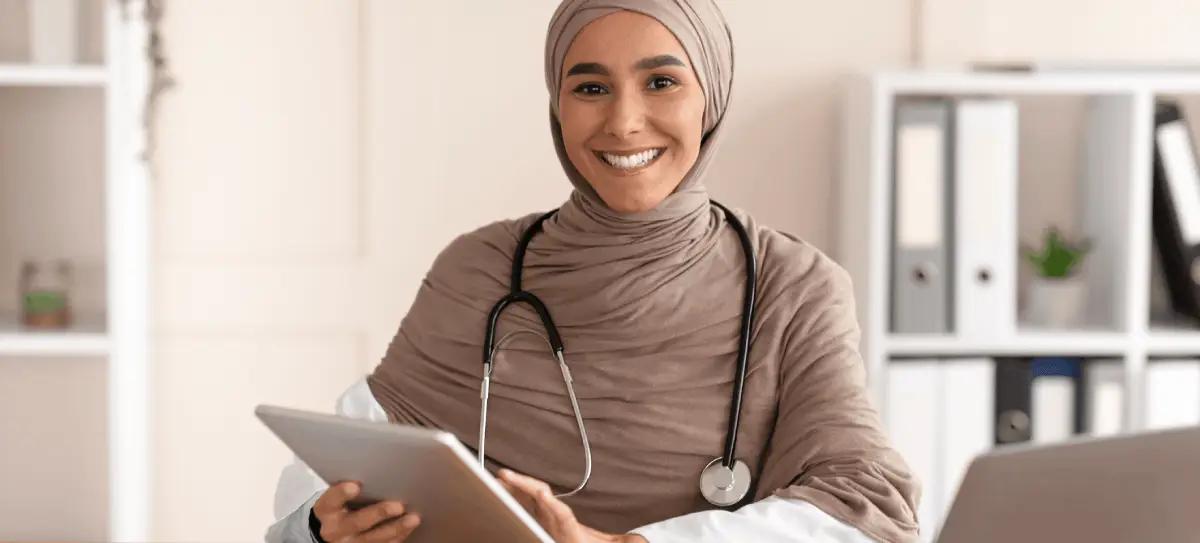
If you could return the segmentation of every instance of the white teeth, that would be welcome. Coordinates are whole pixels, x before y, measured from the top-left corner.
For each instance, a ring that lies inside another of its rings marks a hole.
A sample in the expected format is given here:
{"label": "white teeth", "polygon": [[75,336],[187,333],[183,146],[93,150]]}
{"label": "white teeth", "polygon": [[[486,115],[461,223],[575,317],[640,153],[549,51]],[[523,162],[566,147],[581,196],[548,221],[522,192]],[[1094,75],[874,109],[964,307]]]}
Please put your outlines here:
{"label": "white teeth", "polygon": [[617,155],[609,153],[601,153],[604,159],[611,165],[620,169],[631,169],[643,166],[656,158],[661,153],[661,149],[650,149],[633,155],[625,156]]}

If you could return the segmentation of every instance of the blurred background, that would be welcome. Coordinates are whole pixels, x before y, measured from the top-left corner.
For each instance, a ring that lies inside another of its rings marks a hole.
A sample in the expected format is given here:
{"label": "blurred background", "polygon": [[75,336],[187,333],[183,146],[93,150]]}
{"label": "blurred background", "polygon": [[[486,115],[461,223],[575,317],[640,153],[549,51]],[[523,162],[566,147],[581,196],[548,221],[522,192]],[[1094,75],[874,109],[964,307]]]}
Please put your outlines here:
{"label": "blurred background", "polygon": [[[275,483],[292,454],[251,415],[262,402],[330,412],[339,393],[377,364],[434,257],[453,237],[484,224],[558,206],[570,193],[548,131],[542,41],[557,0],[356,0],[0,0],[0,481],[0,540],[258,541],[271,523]],[[1185,202],[1160,233],[1153,201],[1156,105],[1170,97],[1184,120],[1200,88],[1200,3],[1177,0],[718,0],[733,31],[737,64],[726,138],[709,177],[712,196],[831,254],[853,273],[873,396],[900,448],[936,490],[921,515],[936,524],[969,457],[997,443],[1200,423],[1200,343],[1184,292],[1168,288],[1176,264],[1155,264],[1163,233],[1190,223]],[[903,104],[912,102],[953,114],[969,99],[986,106],[982,150],[998,184],[999,246],[975,245],[999,260],[997,275],[1013,280],[1000,303],[955,307],[954,241],[956,183],[952,119],[905,140]],[[897,325],[895,258],[906,242],[893,235],[893,171],[926,177],[917,208],[946,220],[929,226],[945,259],[943,298],[921,297],[915,329]],[[1018,253],[1018,243],[1044,257],[1051,229],[1090,246],[1078,264],[1083,294],[1040,284],[1056,275]],[[997,333],[962,335],[966,320]],[[943,420],[946,411],[978,414],[978,420]],[[904,155],[927,166],[905,170]],[[1183,236],[1182,255],[1200,241]],[[1104,363],[1109,377],[1087,377]],[[986,324],[999,310],[1006,322]]]}

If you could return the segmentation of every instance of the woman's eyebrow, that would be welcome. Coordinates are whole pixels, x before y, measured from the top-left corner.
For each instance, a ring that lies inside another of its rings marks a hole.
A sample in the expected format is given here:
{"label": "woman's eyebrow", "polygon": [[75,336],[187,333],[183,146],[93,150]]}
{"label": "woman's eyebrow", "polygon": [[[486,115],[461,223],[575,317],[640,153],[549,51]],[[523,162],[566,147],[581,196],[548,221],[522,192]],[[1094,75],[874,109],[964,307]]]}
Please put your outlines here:
{"label": "woman's eyebrow", "polygon": [[[678,58],[669,54],[664,54],[645,58],[637,62],[633,67],[636,70],[646,70],[668,65],[672,65],[686,67],[686,64]],[[583,74],[593,74],[607,76],[611,75],[604,65],[593,62],[584,62],[576,64],[569,69],[566,75],[569,76]]]}

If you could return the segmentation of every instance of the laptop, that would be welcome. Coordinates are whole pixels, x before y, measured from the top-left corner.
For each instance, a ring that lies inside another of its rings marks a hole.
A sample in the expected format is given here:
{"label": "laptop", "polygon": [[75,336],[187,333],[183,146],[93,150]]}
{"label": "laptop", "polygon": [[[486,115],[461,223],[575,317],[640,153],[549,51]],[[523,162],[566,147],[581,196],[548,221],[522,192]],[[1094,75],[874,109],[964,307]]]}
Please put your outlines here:
{"label": "laptop", "polygon": [[1079,438],[1049,446],[1017,445],[1001,447],[977,457],[969,467],[939,535],[937,543],[1082,542],[1097,543],[1156,542],[1200,542],[1200,425],[1182,428],[1100,438]]}

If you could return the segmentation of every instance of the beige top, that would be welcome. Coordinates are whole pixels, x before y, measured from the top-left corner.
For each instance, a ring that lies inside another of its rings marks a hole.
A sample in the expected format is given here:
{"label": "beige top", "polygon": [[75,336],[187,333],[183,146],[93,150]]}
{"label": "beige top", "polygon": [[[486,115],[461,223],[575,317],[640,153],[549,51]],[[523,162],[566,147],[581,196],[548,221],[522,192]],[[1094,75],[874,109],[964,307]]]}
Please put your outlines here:
{"label": "beige top", "polygon": [[[622,531],[658,520],[711,508],[698,492],[698,476],[705,464],[722,453],[733,381],[744,275],[740,244],[719,210],[705,203],[672,239],[689,239],[664,250],[646,239],[583,235],[582,225],[601,228],[589,218],[587,200],[576,194],[533,240],[526,258],[524,286],[545,301],[560,330],[594,454],[593,479],[579,495],[565,499],[584,523],[603,530]],[[773,494],[806,500],[881,541],[913,541],[918,486],[902,458],[891,449],[867,396],[851,287],[847,273],[812,245],[760,225],[741,212],[759,260],[758,297],[737,453],[755,475],[754,500]],[[469,446],[477,446],[483,331],[491,305],[507,293],[512,255],[520,234],[538,215],[490,225],[454,240],[436,260],[381,364],[369,379],[371,390],[393,421],[447,429]],[[560,490],[574,487],[583,472],[582,454],[571,408],[555,362],[541,338],[518,334],[498,352],[491,392],[487,452],[492,462],[545,480]],[[508,309],[498,325],[498,337],[518,327],[542,332],[541,323],[530,307],[519,305]]]}
{"label": "beige top", "polygon": [[[746,267],[739,238],[710,200],[703,180],[719,143],[733,83],[733,52],[730,32],[713,0],[564,0],[550,21],[545,48],[551,131],[560,161],[575,191],[532,242],[524,261],[523,287],[545,302],[561,334],[594,455],[593,476],[584,491],[565,499],[583,523],[613,533],[711,507],[697,489],[701,470],[723,451],[735,371]],[[851,285],[847,273],[814,247],[797,238],[765,227],[738,210],[758,260],[757,310],[751,329],[750,357],[736,454],[754,473],[754,500],[775,494],[804,500],[881,541],[915,541],[918,484],[900,456],[890,447],[867,396]],[[621,8],[652,16],[677,36],[706,92],[705,129],[698,160],[671,195],[651,211],[624,215],[609,209],[572,165],[563,148],[555,102],[565,54],[573,38],[587,23]],[[450,430],[468,446],[477,447],[484,330],[491,306],[508,293],[513,254],[522,233],[539,213],[487,225],[452,242],[436,259],[382,362],[368,379],[371,391],[393,421]],[[489,404],[488,461],[547,481],[562,492],[576,486],[585,468],[573,412],[556,363],[542,339],[521,333],[497,351]],[[508,308],[498,323],[497,338],[517,329],[544,330],[534,310],[523,304]]]}

